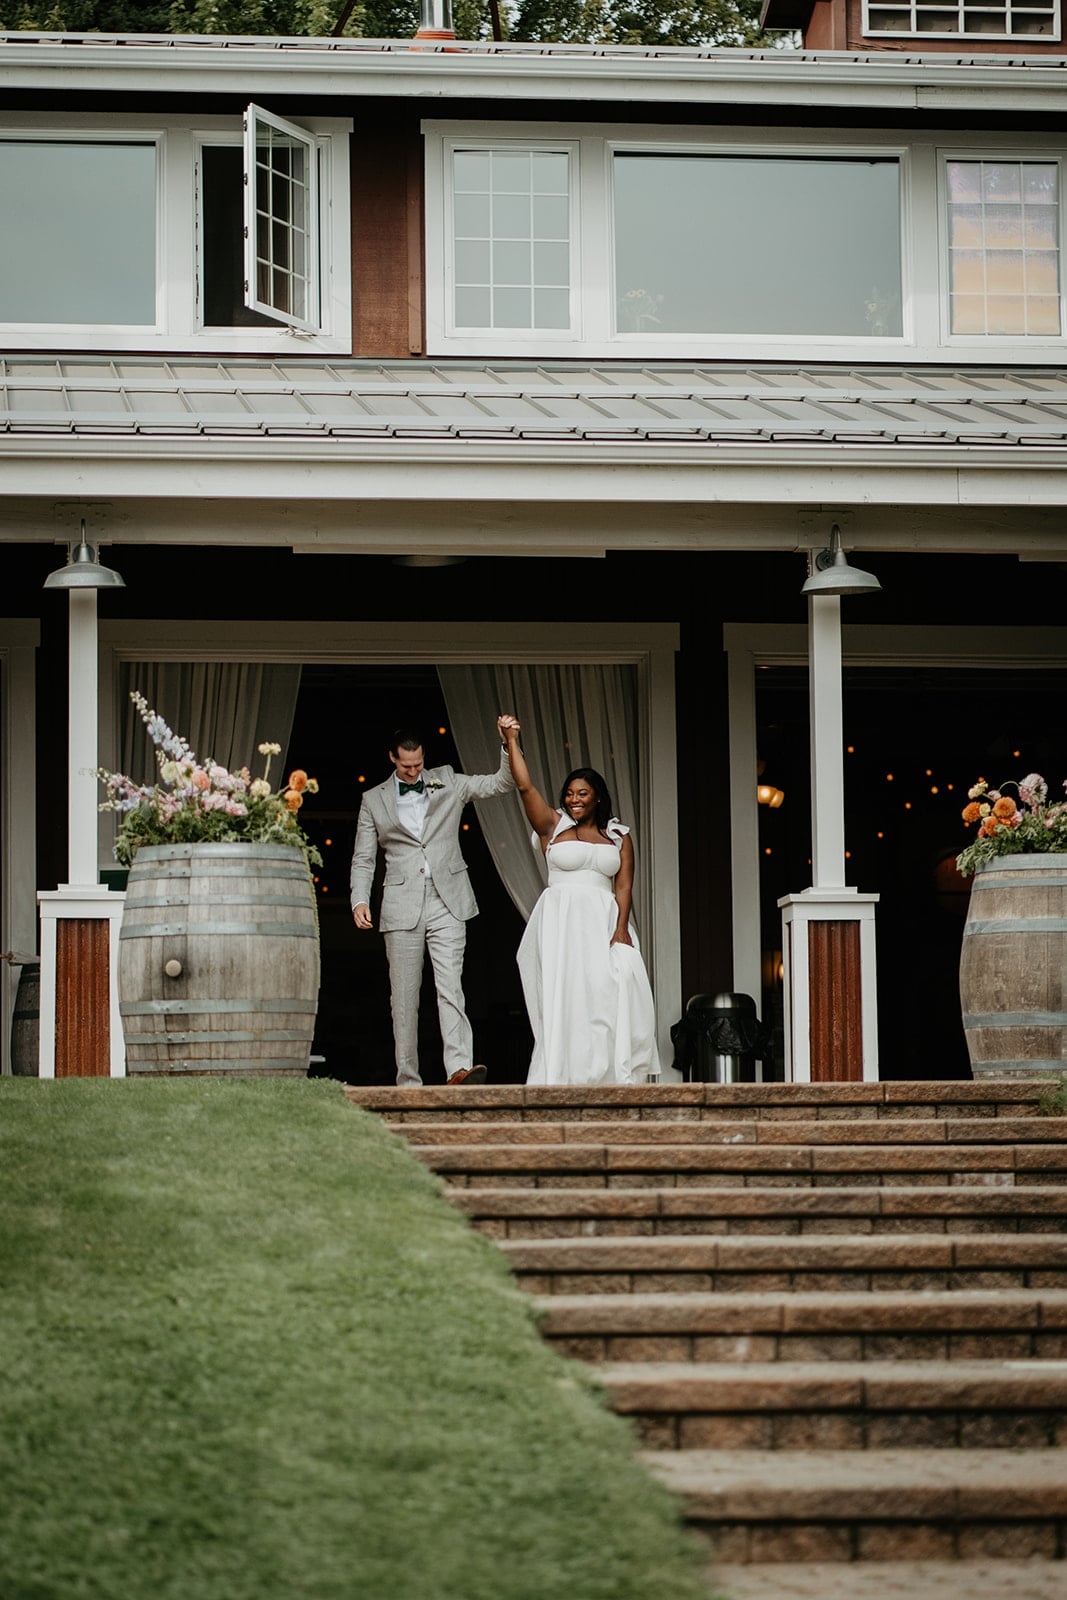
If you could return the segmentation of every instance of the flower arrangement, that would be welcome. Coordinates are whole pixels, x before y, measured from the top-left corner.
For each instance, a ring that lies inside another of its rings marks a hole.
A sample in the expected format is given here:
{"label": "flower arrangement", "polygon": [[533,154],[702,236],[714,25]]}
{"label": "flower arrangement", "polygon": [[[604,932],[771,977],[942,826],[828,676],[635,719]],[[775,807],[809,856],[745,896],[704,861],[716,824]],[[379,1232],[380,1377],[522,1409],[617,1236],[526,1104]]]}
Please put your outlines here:
{"label": "flower arrangement", "polygon": [[[992,790],[982,777],[968,792],[970,801],[961,814],[967,825],[977,824],[977,838],[957,856],[957,869],[967,877],[981,865],[997,856],[1027,853],[1067,852],[1067,801],[1048,802],[1048,785],[1040,774],[1032,773],[1018,782],[1011,780]],[[1018,798],[1014,799],[1002,791],[1014,788]]]}
{"label": "flower arrangement", "polygon": [[98,809],[122,814],[115,850],[116,860],[128,867],[141,846],[197,842],[264,842],[299,846],[310,865],[322,865],[321,856],[296,819],[305,795],[318,792],[318,782],[299,769],[292,772],[286,784],[274,791],[269,780],[271,760],[282,752],[278,743],[261,743],[257,749],[265,759],[263,777],[253,778],[247,766],[234,774],[209,759],[201,762],[183,739],[173,732],[139,692],[130,693],[155,748],[160,780],[151,785],[137,785],[127,776],[98,769],[96,775],[106,786],[107,798]]}

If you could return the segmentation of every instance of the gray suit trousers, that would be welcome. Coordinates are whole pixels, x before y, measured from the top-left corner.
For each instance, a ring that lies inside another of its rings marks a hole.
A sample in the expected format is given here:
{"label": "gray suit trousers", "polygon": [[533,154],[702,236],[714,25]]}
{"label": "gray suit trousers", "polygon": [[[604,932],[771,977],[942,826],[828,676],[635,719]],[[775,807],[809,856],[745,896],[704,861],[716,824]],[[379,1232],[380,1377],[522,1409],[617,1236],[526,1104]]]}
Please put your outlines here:
{"label": "gray suit trousers", "polygon": [[472,1029],[466,1013],[462,984],[462,975],[467,925],[449,911],[430,880],[426,885],[421,916],[413,928],[386,932],[384,936],[390,975],[391,1003],[398,1086],[413,1087],[421,1084],[418,1053],[418,1012],[425,951],[429,951],[435,978],[446,1077],[472,1065]]}

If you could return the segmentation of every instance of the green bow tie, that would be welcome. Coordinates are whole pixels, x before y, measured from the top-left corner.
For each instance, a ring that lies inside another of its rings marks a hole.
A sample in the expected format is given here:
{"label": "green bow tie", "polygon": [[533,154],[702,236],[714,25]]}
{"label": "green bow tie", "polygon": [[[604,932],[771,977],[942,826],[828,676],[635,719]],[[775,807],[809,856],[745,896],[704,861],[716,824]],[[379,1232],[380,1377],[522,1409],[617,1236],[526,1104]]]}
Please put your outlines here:
{"label": "green bow tie", "polygon": [[401,796],[407,793],[412,792],[421,794],[424,790],[424,783],[422,778],[413,783],[408,784],[398,780],[399,786],[399,792]]}

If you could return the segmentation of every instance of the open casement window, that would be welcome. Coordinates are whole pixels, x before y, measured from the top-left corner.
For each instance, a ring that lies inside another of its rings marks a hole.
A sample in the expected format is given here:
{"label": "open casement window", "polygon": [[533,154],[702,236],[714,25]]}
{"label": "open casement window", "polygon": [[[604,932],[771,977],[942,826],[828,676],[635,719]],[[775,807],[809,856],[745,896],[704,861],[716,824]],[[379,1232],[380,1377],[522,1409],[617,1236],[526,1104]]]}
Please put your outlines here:
{"label": "open casement window", "polygon": [[318,158],[315,138],[302,129],[250,103],[244,115],[245,171],[245,305],[252,311],[278,319],[295,328],[314,332],[319,320],[318,249]]}

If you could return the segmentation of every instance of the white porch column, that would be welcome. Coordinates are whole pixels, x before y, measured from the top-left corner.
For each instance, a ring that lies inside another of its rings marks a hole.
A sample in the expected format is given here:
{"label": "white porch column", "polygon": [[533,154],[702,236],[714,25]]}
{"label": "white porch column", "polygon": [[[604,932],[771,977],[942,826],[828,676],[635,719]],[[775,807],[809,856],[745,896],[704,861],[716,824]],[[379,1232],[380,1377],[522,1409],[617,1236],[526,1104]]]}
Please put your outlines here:
{"label": "white porch column", "polygon": [[98,762],[98,655],[97,588],[123,586],[117,574],[97,564],[94,550],[86,543],[83,522],[81,543],[72,548],[67,566],[45,584],[68,590],[68,881],[38,895],[41,924],[41,970],[39,1074],[43,1079],[59,1076],[122,1076],[125,1069],[124,1044],[117,997],[118,938],[124,898],[100,885],[98,866],[98,809],[101,793],[95,772]]}
{"label": "white porch column", "polygon": [[874,906],[878,896],[860,895],[845,883],[843,703],[840,598],[838,594],[810,594],[808,601],[810,739],[813,885],[800,894],[782,897],[785,1020],[785,1076],[797,1082],[878,1080]]}

